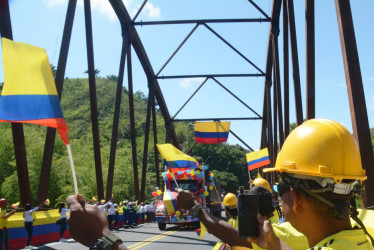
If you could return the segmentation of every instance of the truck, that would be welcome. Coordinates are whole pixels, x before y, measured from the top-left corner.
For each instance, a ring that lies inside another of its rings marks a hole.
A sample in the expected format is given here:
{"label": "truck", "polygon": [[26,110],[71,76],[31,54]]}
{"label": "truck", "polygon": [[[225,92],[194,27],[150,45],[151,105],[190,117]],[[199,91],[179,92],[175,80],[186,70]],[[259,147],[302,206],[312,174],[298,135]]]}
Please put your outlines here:
{"label": "truck", "polygon": [[222,209],[221,200],[221,183],[215,178],[213,174],[208,171],[207,166],[203,166],[201,169],[189,170],[185,170],[172,173],[170,172],[163,172],[163,178],[165,183],[162,200],[157,203],[155,214],[159,230],[165,230],[167,224],[190,226],[199,228],[200,224],[197,218],[192,218],[189,210],[180,209],[177,205],[177,188],[190,191],[194,196],[196,201],[203,206],[205,210],[220,218]]}

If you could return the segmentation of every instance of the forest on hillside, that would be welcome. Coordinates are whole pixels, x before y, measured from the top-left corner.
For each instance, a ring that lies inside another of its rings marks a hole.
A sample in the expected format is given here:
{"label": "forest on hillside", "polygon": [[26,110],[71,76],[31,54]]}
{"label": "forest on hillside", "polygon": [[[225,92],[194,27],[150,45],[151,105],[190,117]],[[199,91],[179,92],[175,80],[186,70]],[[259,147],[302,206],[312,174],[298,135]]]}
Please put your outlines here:
{"label": "forest on hillside", "polygon": [[[90,104],[88,79],[67,79],[64,83],[61,105],[69,130],[69,138],[76,171],[79,190],[86,198],[97,197]],[[197,144],[189,154],[203,164],[208,166],[219,180],[226,191],[236,191],[240,185],[248,187],[248,175],[245,156],[248,151],[238,145],[230,145],[226,143],[215,145],[207,145]],[[131,138],[128,102],[128,90],[123,87],[114,176],[113,192],[116,202],[124,199],[135,200],[131,145]],[[97,77],[96,82],[101,158],[104,187],[105,192],[106,187],[113,119],[115,97],[116,91],[116,81],[110,77],[105,78]],[[13,143],[11,123],[0,123],[0,184],[0,196],[8,199],[10,203],[19,202],[20,198]],[[58,202],[64,201],[67,196],[74,193],[73,181],[66,149],[61,139],[56,136],[49,186],[48,197],[51,202],[50,207],[55,207]],[[37,196],[46,132],[46,127],[29,124],[25,124],[24,129],[27,159],[33,203],[35,204]],[[141,92],[134,93],[135,111],[136,136],[139,174],[141,173],[144,143],[144,135],[146,121],[147,97]],[[160,168],[160,174],[165,169],[160,159],[158,167],[154,162],[153,133],[151,129],[150,134],[145,196],[149,199],[156,186],[156,167]],[[193,123],[174,123],[175,128],[182,151],[186,152],[194,145]],[[157,110],[156,118],[158,143],[164,143],[165,137],[164,121],[161,113]]]}

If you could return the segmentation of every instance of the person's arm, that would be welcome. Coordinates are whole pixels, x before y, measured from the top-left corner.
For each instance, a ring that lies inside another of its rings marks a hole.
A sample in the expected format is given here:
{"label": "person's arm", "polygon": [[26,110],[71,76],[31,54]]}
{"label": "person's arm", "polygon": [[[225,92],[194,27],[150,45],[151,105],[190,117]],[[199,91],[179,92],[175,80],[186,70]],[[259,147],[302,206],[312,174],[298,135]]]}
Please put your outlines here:
{"label": "person's arm", "polygon": [[[88,247],[97,242],[100,238],[110,234],[111,233],[108,227],[108,222],[106,218],[102,213],[97,206],[86,204],[83,196],[79,194],[70,196],[66,199],[70,213],[67,219],[70,234],[75,240]],[[112,246],[112,250],[128,250],[124,245],[118,242]]]}
{"label": "person's arm", "polygon": [[3,215],[2,218],[5,219],[6,219],[13,215],[16,211],[15,209],[13,210],[7,214]]}
{"label": "person's arm", "polygon": [[[225,221],[218,218],[208,213],[203,209],[202,209],[199,214],[198,218],[204,225],[207,228],[208,232],[212,234],[224,242],[228,243],[231,246],[244,246],[249,248],[253,248],[252,247],[251,243],[244,238],[239,237],[237,229]],[[192,193],[185,191],[180,190],[178,193],[177,202],[178,206],[184,209],[190,209],[196,204],[198,204],[193,197]]]}
{"label": "person's arm", "polygon": [[273,230],[273,228],[271,224],[268,220],[264,220],[264,218],[259,214],[257,214],[257,219],[259,223],[260,230],[259,231],[259,237],[255,238],[251,238],[249,237],[247,238],[248,242],[254,243],[261,247],[261,248],[273,250],[292,250],[292,248],[285,243],[276,236]]}

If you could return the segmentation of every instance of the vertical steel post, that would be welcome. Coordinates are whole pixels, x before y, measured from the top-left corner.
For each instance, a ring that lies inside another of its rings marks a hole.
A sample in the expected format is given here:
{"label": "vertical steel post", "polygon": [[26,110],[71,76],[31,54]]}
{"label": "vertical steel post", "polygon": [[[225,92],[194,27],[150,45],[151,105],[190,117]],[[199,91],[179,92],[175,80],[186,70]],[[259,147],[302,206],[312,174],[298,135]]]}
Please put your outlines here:
{"label": "vertical steel post", "polygon": [[[65,21],[65,23],[61,45],[58,64],[57,69],[55,80],[57,90],[60,101],[61,100],[64,78],[71,37],[72,30],[77,0],[69,0]],[[47,130],[45,143],[42,163],[40,176],[38,193],[37,204],[39,204],[46,200],[48,196],[49,185],[51,168],[53,153],[56,132],[56,128],[48,127]]]}
{"label": "vertical steel post", "polygon": [[306,12],[305,10],[306,18],[306,90],[306,118],[307,120],[315,118],[315,34],[314,11],[314,0],[306,0]]}
{"label": "vertical steel post", "polygon": [[154,162],[155,166],[156,182],[157,188],[158,186],[161,190],[162,189],[160,185],[159,160],[157,146],[156,147],[157,141],[157,127],[156,114],[156,110],[155,106],[156,106],[155,98],[153,96],[152,113],[152,122],[153,126],[154,144]]}
{"label": "vertical steel post", "polygon": [[[20,123],[11,123],[13,138],[17,171],[21,203],[23,205],[31,203],[32,199],[30,185],[28,169],[24,136],[23,125]],[[1,36],[8,39],[13,40],[11,21],[9,9],[9,5],[8,0],[0,0],[0,30]]]}
{"label": "vertical steel post", "polygon": [[289,119],[289,51],[288,30],[288,14],[287,1],[283,0],[283,74],[284,96],[284,136],[285,140],[288,137],[290,128]]}
{"label": "vertical steel post", "polygon": [[292,57],[293,75],[294,85],[295,103],[296,115],[297,125],[301,125],[303,121],[303,115],[302,104],[301,91],[300,82],[299,63],[298,58],[297,41],[296,32],[295,19],[293,3],[293,0],[286,0],[287,2],[288,9],[289,25],[290,31],[291,51]]}
{"label": "vertical steel post", "polygon": [[104,199],[104,192],[102,172],[101,156],[100,147],[100,141],[98,121],[97,103],[96,92],[95,74],[94,59],[93,43],[92,26],[91,15],[90,0],[84,0],[84,7],[85,19],[86,33],[87,55],[88,64],[89,84],[90,95],[91,113],[92,127],[93,139],[94,153],[96,174],[97,188],[98,196],[99,200]]}
{"label": "vertical steel post", "polygon": [[124,34],[122,42],[122,48],[120,62],[117,86],[116,93],[115,105],[113,121],[112,134],[111,141],[110,156],[108,170],[107,185],[106,196],[106,200],[109,200],[111,198],[113,187],[114,172],[116,152],[117,143],[118,135],[118,130],[120,114],[121,102],[123,86],[124,71],[126,59],[126,54],[129,47],[130,41],[129,37]]}
{"label": "vertical steel post", "polygon": [[362,166],[366,171],[368,178],[365,184],[366,204],[362,204],[370,207],[374,205],[374,193],[372,192],[374,189],[374,161],[372,147],[370,138],[370,132],[368,119],[364,92],[358,54],[352,17],[350,3],[348,0],[335,0],[338,24],[343,58],[345,73],[351,116],[353,131],[353,133],[358,143],[361,155]]}
{"label": "vertical steel post", "polygon": [[134,96],[133,90],[132,71],[131,51],[131,47],[129,44],[129,47],[127,55],[127,61],[128,85],[129,105],[130,117],[131,139],[132,150],[133,168],[134,187],[136,200],[140,200],[139,189],[138,168],[137,152],[136,139],[135,127],[134,102],[133,98]]}
{"label": "vertical steel post", "polygon": [[149,90],[148,101],[146,118],[145,131],[144,145],[143,158],[142,174],[141,185],[141,192],[140,201],[144,201],[145,199],[145,192],[146,174],[148,159],[148,150],[149,138],[150,124],[151,110],[154,100],[154,91],[153,87],[149,83]]}

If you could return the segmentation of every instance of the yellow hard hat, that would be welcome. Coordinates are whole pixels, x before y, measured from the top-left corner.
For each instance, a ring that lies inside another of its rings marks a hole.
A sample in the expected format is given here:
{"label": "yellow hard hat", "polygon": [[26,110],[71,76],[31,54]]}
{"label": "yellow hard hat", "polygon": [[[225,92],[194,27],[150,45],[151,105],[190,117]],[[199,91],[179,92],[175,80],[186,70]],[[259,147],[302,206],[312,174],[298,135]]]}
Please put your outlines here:
{"label": "yellow hard hat", "polygon": [[362,170],[360,153],[354,137],[344,126],[337,122],[325,119],[311,119],[296,128],[287,138],[277,158],[275,168],[268,168],[262,171],[267,172],[276,171],[307,176],[312,176],[324,178],[332,178],[335,183],[339,183],[344,179],[357,179],[361,181],[366,180],[365,170]]}
{"label": "yellow hard hat", "polygon": [[268,181],[260,177],[257,178],[253,180],[253,185],[256,186],[261,186],[265,188],[271,193],[272,193],[272,190],[270,185]]}
{"label": "yellow hard hat", "polygon": [[230,209],[236,208],[238,203],[237,197],[232,193],[227,193],[224,198],[223,203],[224,206],[229,208]]}

